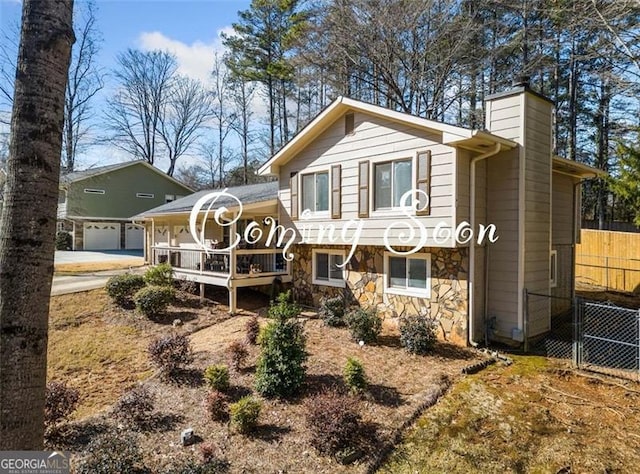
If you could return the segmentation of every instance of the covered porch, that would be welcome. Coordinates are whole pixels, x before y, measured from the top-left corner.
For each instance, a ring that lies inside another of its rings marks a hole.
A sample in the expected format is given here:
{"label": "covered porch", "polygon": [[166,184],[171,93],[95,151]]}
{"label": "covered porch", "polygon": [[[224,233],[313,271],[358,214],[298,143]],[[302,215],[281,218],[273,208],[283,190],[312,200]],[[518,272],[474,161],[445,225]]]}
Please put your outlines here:
{"label": "covered porch", "polygon": [[[236,207],[227,206],[229,211],[224,214],[223,225],[216,223],[212,211],[204,224],[204,212],[201,212],[197,224],[198,236],[204,236],[203,245],[197,243],[190,232],[189,217],[194,204],[202,193],[197,193],[147,212],[141,216],[145,223],[145,260],[152,265],[169,263],[173,268],[175,278],[200,283],[200,295],[204,295],[204,285],[212,285],[227,288],[229,292],[229,307],[232,314],[237,310],[237,287],[256,287],[273,284],[276,278],[283,283],[291,281],[290,263],[283,256],[282,249],[276,247],[277,239],[273,229],[278,215],[277,200],[273,198]],[[174,209],[181,201],[185,201],[179,209]]]}

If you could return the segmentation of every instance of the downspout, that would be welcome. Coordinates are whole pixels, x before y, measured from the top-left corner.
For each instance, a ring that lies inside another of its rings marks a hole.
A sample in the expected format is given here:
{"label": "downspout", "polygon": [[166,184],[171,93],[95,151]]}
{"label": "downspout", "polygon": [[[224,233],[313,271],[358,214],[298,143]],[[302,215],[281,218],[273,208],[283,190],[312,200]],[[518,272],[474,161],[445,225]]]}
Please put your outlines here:
{"label": "downspout", "polygon": [[[475,348],[478,344],[474,339],[474,303],[475,266],[475,239],[470,242],[469,256],[468,299],[468,343]],[[497,143],[493,149],[489,151],[474,157],[470,160],[470,227],[475,231],[475,225],[476,187],[476,163],[495,155],[501,151],[502,145]]]}

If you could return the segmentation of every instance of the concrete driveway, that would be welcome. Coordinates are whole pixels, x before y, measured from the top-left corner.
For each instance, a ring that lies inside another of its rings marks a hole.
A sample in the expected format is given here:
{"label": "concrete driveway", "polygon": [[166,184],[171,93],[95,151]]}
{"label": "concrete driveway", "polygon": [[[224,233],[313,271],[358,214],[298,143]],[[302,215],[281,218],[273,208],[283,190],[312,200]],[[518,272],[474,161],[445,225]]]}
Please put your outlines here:
{"label": "concrete driveway", "polygon": [[107,250],[103,251],[55,251],[55,264],[66,263],[75,263],[98,262],[125,260],[137,257],[143,257],[143,250]]}

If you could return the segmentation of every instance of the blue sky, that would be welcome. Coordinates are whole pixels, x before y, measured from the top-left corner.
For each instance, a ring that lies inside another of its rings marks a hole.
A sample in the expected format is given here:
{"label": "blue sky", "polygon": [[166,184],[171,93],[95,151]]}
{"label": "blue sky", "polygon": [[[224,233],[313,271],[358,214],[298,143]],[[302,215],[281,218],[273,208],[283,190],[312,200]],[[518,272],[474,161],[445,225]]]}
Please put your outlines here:
{"label": "blue sky", "polygon": [[[237,20],[237,12],[248,8],[251,0],[202,0],[196,1],[182,0],[96,0],[97,12],[97,26],[103,38],[98,64],[107,71],[114,67],[117,54],[129,48],[137,48],[145,50],[159,49],[168,50],[176,55],[181,73],[206,81],[212,64],[214,51],[221,51],[220,32],[230,28],[232,23]],[[0,0],[0,27],[4,30],[19,25],[21,10],[21,2],[17,0]],[[111,148],[100,151],[101,156],[100,161],[114,162],[124,160],[128,158]],[[96,109],[100,109],[106,101],[111,90],[108,78],[106,86],[95,104]],[[89,166],[97,164],[93,157],[85,157],[81,161],[81,165]],[[83,0],[76,0],[77,4]]]}

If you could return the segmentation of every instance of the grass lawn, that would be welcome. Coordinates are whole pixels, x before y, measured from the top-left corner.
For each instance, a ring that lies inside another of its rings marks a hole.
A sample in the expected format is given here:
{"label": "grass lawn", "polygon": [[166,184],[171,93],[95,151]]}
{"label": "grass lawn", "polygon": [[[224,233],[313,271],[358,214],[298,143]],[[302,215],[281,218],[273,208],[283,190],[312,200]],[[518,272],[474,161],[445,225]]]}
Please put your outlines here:
{"label": "grass lawn", "polygon": [[183,302],[171,306],[163,320],[159,323],[149,321],[132,311],[122,309],[112,304],[104,289],[51,297],[50,307],[48,357],[48,380],[64,380],[71,386],[79,389],[81,393],[80,405],[73,418],[78,419],[96,413],[113,404],[126,389],[137,381],[147,378],[153,374],[147,355],[147,346],[152,337],[170,331],[173,320],[178,318],[185,322],[181,330],[192,331],[209,325],[219,320],[228,318],[227,307],[209,299],[201,308],[197,297],[183,292],[179,294]]}
{"label": "grass lawn", "polygon": [[461,381],[434,407],[421,417],[381,471],[385,473],[467,473],[471,472],[494,473],[636,473],[640,464],[640,384],[573,372],[557,361],[525,356],[515,358],[515,363],[509,367],[495,366]]}
{"label": "grass lawn", "polygon": [[144,259],[141,257],[133,257],[129,259],[100,262],[61,263],[54,264],[54,271],[56,275],[71,275],[79,273],[84,273],[101,271],[127,269],[144,266]]}

